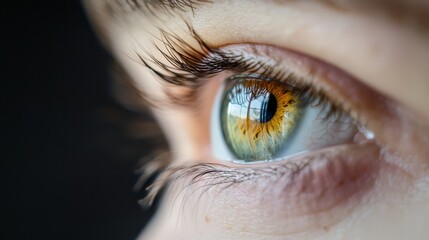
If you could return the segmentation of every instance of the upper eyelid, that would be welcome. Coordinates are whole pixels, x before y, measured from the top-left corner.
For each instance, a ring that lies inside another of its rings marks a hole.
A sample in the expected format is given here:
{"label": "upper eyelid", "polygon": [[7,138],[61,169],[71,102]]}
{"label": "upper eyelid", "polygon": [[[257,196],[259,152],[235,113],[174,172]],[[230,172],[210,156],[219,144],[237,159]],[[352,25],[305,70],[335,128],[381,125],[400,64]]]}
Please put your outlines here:
{"label": "upper eyelid", "polygon": [[[274,59],[279,56],[273,57],[269,56],[271,62],[250,60],[246,61],[241,53],[234,53],[227,51],[222,51],[210,46],[204,40],[193,28],[191,24],[187,23],[189,33],[196,45],[193,45],[176,34],[169,32],[159,28],[161,35],[158,39],[164,45],[163,49],[154,42],[154,46],[164,59],[159,59],[149,51],[139,52],[135,52],[141,62],[156,75],[159,79],[175,86],[185,87],[192,90],[185,95],[177,96],[167,93],[170,98],[170,102],[174,105],[195,107],[195,103],[196,95],[207,79],[225,70],[229,70],[241,72],[264,74],[274,79],[281,79],[286,77],[285,74],[293,73],[293,71],[287,72],[283,67],[275,68],[282,64]],[[312,59],[304,55],[301,62],[312,62],[308,65],[314,65],[316,61],[322,71],[338,73],[342,76],[336,78],[338,80],[346,82],[363,93],[362,89],[368,88],[333,66]],[[354,109],[344,100],[349,98],[343,96],[342,102],[331,95],[338,95],[338,90],[334,93],[331,92],[329,97],[335,108],[339,108],[352,115],[353,118],[365,126],[367,121],[360,118],[357,111],[351,111]],[[309,76],[300,76],[300,79],[306,81],[292,81],[298,83],[302,83],[312,86],[314,90],[320,91],[323,80],[316,84],[313,79],[314,70],[310,69]],[[261,50],[255,46],[250,45],[250,51],[258,55]],[[269,48],[265,54],[269,55],[276,52]],[[297,55],[301,55],[293,52],[288,52],[288,54]],[[369,91],[368,94],[374,96],[375,92]],[[332,85],[339,85],[338,82]],[[258,72],[261,68],[263,72]],[[347,94],[346,89],[342,89]],[[150,95],[145,98],[150,99]]]}
{"label": "upper eyelid", "polygon": [[[196,46],[193,45],[179,36],[159,28],[158,29],[161,35],[157,40],[162,43],[164,50],[153,41],[153,45],[156,50],[165,59],[159,59],[148,51],[141,52],[135,51],[138,58],[142,63],[159,77],[164,80],[175,85],[184,86],[195,86],[201,78],[206,78],[225,70],[249,71],[272,76],[273,74],[270,70],[274,68],[273,64],[269,64],[264,61],[249,61],[243,57],[241,53],[235,53],[228,51],[222,51],[212,47],[194,30],[191,24],[187,23],[189,33]],[[256,55],[258,50],[252,49]],[[258,71],[262,69],[262,72]]]}
{"label": "upper eyelid", "polygon": [[[152,54],[146,51],[146,58],[138,52],[136,53],[145,66],[151,70],[159,79],[173,85],[185,87],[192,90],[187,95],[177,96],[168,95],[173,104],[198,109],[197,105],[196,96],[207,79],[216,74],[225,70],[229,70],[247,74],[256,73],[260,76],[264,76],[271,79],[283,81],[291,86],[295,85],[296,89],[300,89],[312,96],[318,96],[318,103],[325,103],[330,102],[327,117],[337,113],[339,118],[345,113],[349,113],[350,109],[346,108],[338,101],[332,98],[327,98],[323,91],[311,84],[312,80],[301,81],[305,78],[311,78],[314,76],[299,76],[300,80],[296,80],[297,76],[295,76],[294,71],[287,71],[283,68],[276,68],[279,62],[270,58],[270,61],[247,59],[243,56],[241,52],[235,53],[228,51],[223,51],[210,47],[196,32],[189,23],[188,26],[190,34],[197,44],[197,48],[178,36],[166,31],[159,29],[162,36],[159,40],[161,40],[166,50],[163,50],[155,44],[156,50],[160,52],[165,61],[158,59]],[[249,45],[248,49],[258,55],[261,50]],[[313,97],[313,104],[317,99]]]}
{"label": "upper eyelid", "polygon": [[263,61],[251,59],[245,59],[241,53],[234,53],[215,49],[209,46],[195,31],[189,23],[188,28],[193,40],[197,43],[196,47],[190,44],[179,36],[160,29],[161,36],[158,40],[162,42],[164,50],[154,43],[154,47],[158,53],[160,53],[163,59],[156,58],[150,51],[138,52],[137,50],[135,53],[143,64],[146,67],[161,80],[173,85],[190,88],[191,92],[186,96],[179,96],[185,100],[179,102],[177,96],[174,100],[174,103],[178,103],[184,105],[192,105],[191,102],[195,100],[194,95],[202,85],[204,85],[205,79],[209,78],[225,70],[250,73],[257,73],[262,76],[266,76],[275,79],[281,79],[293,73],[282,69],[277,69],[275,65]]}
{"label": "upper eyelid", "polygon": [[[223,54],[211,48],[195,31],[188,23],[188,28],[192,39],[196,41],[197,45],[196,47],[190,44],[182,38],[169,32],[159,29],[161,36],[158,40],[163,43],[165,50],[163,50],[153,42],[154,47],[161,55],[167,63],[159,59],[146,50],[143,55],[139,52],[136,52],[136,54],[143,64],[163,80],[175,85],[184,86],[191,86],[196,84],[197,80],[203,76],[217,73],[225,69],[207,68],[202,68],[202,64],[207,64],[207,56],[211,56],[215,60],[219,61],[226,58]],[[143,56],[147,54],[147,58]]]}

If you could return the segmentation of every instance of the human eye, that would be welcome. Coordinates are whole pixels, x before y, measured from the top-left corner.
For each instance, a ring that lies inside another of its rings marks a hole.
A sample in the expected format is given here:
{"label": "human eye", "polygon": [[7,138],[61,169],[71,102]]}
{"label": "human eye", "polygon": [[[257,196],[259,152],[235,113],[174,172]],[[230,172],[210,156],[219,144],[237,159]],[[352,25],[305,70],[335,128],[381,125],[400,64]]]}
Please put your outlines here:
{"label": "human eye", "polygon": [[341,144],[349,144],[357,141],[370,140],[373,134],[358,123],[330,100],[320,91],[315,91],[313,85],[307,85],[295,74],[269,74],[264,75],[254,74],[235,74],[227,78],[220,89],[213,108],[211,123],[211,140],[213,152],[216,159],[229,159],[234,162],[241,163],[255,163],[282,160],[288,156],[315,150],[326,147]]}
{"label": "human eye", "polygon": [[[185,42],[176,36],[164,35],[168,50],[162,54],[168,58],[170,66],[153,59],[140,59],[162,79],[187,88],[185,84],[199,84],[192,91],[194,95],[189,99],[183,100],[182,105],[188,105],[194,102],[202,102],[205,107],[192,106],[196,112],[212,108],[210,115],[210,129],[212,157],[217,161],[229,160],[236,163],[257,163],[283,160],[288,156],[317,150],[337,145],[344,145],[372,140],[374,134],[346,112],[345,106],[339,103],[336,98],[330,98],[322,88],[323,71],[326,66],[321,62],[291,51],[280,50],[269,46],[244,44],[212,49],[191,29],[200,45],[200,53],[195,49],[187,53],[188,46],[180,46]],[[220,82],[220,86],[215,87],[211,86],[209,90],[217,89],[216,98],[206,98],[214,94],[197,94],[207,87],[207,82]],[[328,70],[331,74],[339,70],[333,68]],[[286,59],[287,63],[274,59]]]}
{"label": "human eye", "polygon": [[[198,48],[193,48],[177,36],[168,34],[163,37],[166,50],[162,53],[168,60],[163,62],[153,57],[140,58],[162,81],[166,80],[182,91],[171,97],[165,104],[175,106],[192,118],[182,125],[180,131],[191,134],[196,131],[205,137],[206,144],[199,145],[201,139],[193,135],[188,143],[199,151],[198,145],[206,148],[201,154],[177,153],[178,157],[187,163],[173,164],[162,173],[160,179],[169,179],[168,185],[156,183],[154,193],[164,186],[174,195],[175,203],[184,206],[201,205],[207,207],[208,202],[223,202],[223,204],[212,204],[203,213],[215,222],[236,218],[232,214],[245,215],[246,210],[256,211],[264,223],[273,223],[269,227],[251,224],[251,234],[287,236],[302,231],[313,231],[321,220],[326,227],[344,219],[344,213],[359,206],[359,200],[367,197],[372,190],[381,170],[390,154],[371,130],[371,124],[377,113],[386,114],[393,110],[382,96],[339,69],[312,57],[286,49],[260,44],[237,44],[211,48],[191,29],[193,36],[199,44]],[[288,220],[287,227],[282,224],[274,224],[273,219]],[[270,97],[275,97],[274,110],[269,112]],[[380,106],[370,106],[373,101],[379,102]]]}

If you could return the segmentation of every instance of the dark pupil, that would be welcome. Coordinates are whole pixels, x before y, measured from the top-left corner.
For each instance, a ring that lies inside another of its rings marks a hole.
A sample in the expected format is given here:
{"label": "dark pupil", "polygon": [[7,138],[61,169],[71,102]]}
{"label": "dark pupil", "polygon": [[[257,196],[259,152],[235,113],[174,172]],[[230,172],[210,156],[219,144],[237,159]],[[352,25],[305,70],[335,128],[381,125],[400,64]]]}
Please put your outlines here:
{"label": "dark pupil", "polygon": [[265,90],[261,93],[256,92],[252,89],[248,90],[244,85],[238,84],[231,89],[226,98],[227,110],[227,115],[235,118],[239,118],[243,120],[249,120],[260,123],[264,123],[268,122],[275,116],[277,109],[277,101],[276,96],[269,92]]}
{"label": "dark pupil", "polygon": [[272,94],[266,94],[261,105],[262,108],[260,114],[260,121],[261,123],[265,123],[271,120],[274,116],[277,110],[277,101],[274,95]]}

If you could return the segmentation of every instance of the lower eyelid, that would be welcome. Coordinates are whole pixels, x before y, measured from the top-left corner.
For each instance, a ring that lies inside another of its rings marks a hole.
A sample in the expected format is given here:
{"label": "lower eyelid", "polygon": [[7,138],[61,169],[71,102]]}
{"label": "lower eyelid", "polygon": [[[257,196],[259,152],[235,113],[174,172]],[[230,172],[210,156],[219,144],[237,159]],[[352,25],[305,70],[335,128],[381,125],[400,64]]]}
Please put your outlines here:
{"label": "lower eyelid", "polygon": [[[379,150],[376,146],[369,144],[364,144],[360,146],[345,147],[349,149],[333,150],[340,153],[333,153],[323,154],[312,162],[310,165],[295,177],[286,185],[283,191],[287,197],[297,197],[304,200],[297,203],[302,206],[301,214],[306,212],[311,213],[316,213],[326,211],[345,203],[349,198],[371,187],[373,183],[379,162]],[[317,205],[308,204],[314,201],[318,201]],[[299,213],[299,207],[293,210]],[[312,205],[312,209],[307,207]]]}
{"label": "lower eyelid", "polygon": [[[268,190],[263,191],[267,194],[261,197],[266,201],[273,197],[284,204],[297,204],[295,208],[287,214],[310,214],[314,211],[319,212],[323,211],[335,206],[342,201],[361,190],[371,185],[371,181],[379,163],[379,148],[374,144],[369,142],[356,145],[350,145],[331,148],[293,159],[287,160],[293,163],[303,161],[307,162],[303,168],[294,172],[285,171],[282,176],[275,179],[268,178],[249,181],[240,186],[242,193],[249,186],[252,190],[244,194],[252,198],[258,197],[253,194],[255,186],[262,185],[270,185]],[[317,200],[318,210],[314,204]],[[312,204],[313,209],[308,208]]]}
{"label": "lower eyelid", "polygon": [[[179,180],[181,186],[174,185],[174,189],[182,189],[181,193],[185,204],[195,197],[195,203],[204,205],[211,202],[207,215],[215,222],[223,223],[230,220],[232,225],[244,224],[256,227],[248,231],[260,234],[274,234],[287,235],[301,230],[306,231],[317,225],[322,221],[325,226],[330,226],[342,220],[370,191],[376,179],[381,162],[380,149],[377,145],[371,142],[361,144],[336,147],[289,160],[289,165],[282,164],[262,166],[256,166],[253,170],[248,168],[244,169],[227,167],[231,169],[223,172],[215,168],[204,171],[196,171]],[[265,227],[258,228],[260,222],[271,226],[269,232],[265,232]],[[245,224],[236,221],[237,216],[241,219],[247,219]],[[300,169],[287,167],[291,165],[304,166]],[[275,220],[282,222],[276,224]]]}

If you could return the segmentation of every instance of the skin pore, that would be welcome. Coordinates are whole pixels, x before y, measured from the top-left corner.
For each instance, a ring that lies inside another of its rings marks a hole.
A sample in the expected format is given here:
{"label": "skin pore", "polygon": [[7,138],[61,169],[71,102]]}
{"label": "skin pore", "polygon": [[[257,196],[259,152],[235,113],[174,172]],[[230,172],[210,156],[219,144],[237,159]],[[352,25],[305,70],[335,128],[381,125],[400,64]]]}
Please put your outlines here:
{"label": "skin pore", "polygon": [[[427,239],[429,235],[427,224],[429,209],[429,111],[427,105],[429,85],[429,1],[387,0],[370,1],[346,0],[265,0],[154,1],[86,0],[85,5],[103,41],[130,77],[142,96],[158,103],[152,109],[169,142],[173,158],[170,163],[171,169],[163,176],[169,180],[156,216],[142,234],[140,239],[398,239]],[[174,64],[165,57],[176,53],[172,47],[180,50],[199,49],[203,46],[198,40],[202,40],[209,48],[271,63],[280,71],[292,72],[301,81],[324,93],[330,101],[374,134],[375,138],[313,151],[281,160],[249,165],[229,162],[213,153],[212,121],[218,95],[226,79],[238,70],[226,69],[207,76],[199,87],[180,86],[164,81],[153,73],[166,71],[161,67],[173,68]],[[192,92],[196,95],[191,103],[170,102],[172,96],[180,100]],[[168,2],[176,3],[169,6],[161,6]],[[153,59],[159,60],[161,64],[154,64]]]}

